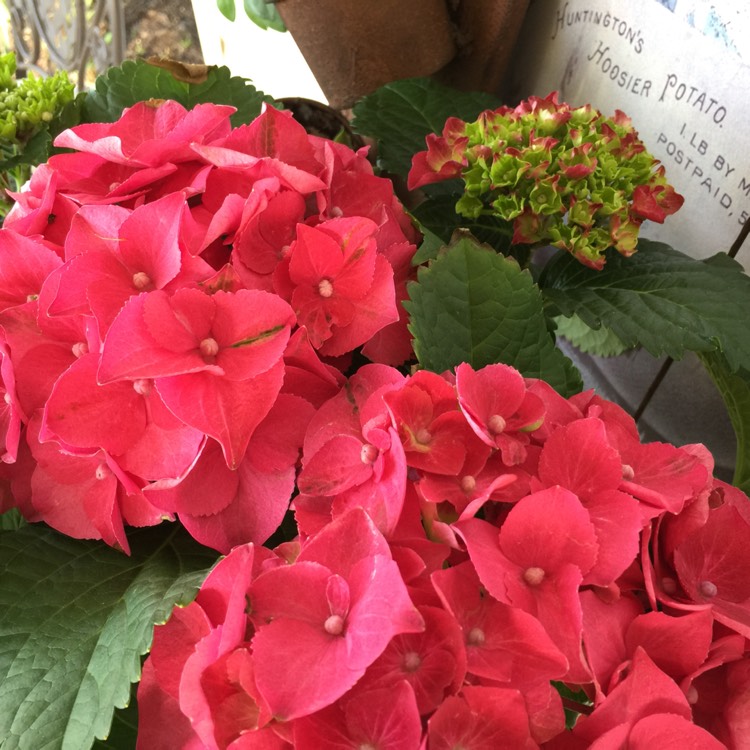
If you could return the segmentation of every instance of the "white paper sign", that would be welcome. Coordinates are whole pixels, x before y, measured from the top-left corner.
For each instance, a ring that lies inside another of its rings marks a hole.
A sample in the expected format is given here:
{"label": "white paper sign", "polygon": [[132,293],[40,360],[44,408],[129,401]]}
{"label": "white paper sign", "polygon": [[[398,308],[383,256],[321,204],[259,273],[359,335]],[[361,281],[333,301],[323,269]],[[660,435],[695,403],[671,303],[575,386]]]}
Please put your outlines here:
{"label": "white paper sign", "polygon": [[[665,165],[668,179],[685,198],[685,205],[662,225],[645,222],[640,234],[666,242],[696,259],[729,249],[750,213],[750,57],[750,7],[745,0],[724,0],[720,3],[697,0],[532,0],[514,60],[512,97],[517,101],[531,94],[543,96],[556,89],[561,99],[575,105],[590,103],[607,115],[619,109],[629,115],[649,151]],[[647,440],[666,440],[677,444],[705,442],[712,451],[724,478],[730,479],[734,463],[734,438],[726,411],[702,367],[694,356],[674,365],[638,424]],[[634,412],[662,364],[641,350],[610,360],[573,354],[587,384]],[[750,239],[736,256],[750,271]]]}
{"label": "white paper sign", "polygon": [[[521,98],[531,93],[543,96],[556,89],[561,99],[575,105],[589,102],[607,115],[619,109],[629,115],[649,151],[665,164],[668,179],[686,199],[684,207],[662,225],[644,224],[642,235],[661,240],[699,259],[729,248],[750,214],[750,68],[742,59],[742,45],[748,47],[749,11],[745,3],[697,3],[693,0],[630,0],[627,4],[613,0],[542,0],[531,3],[514,67],[514,87]],[[743,249],[738,258],[750,270],[750,247]],[[725,16],[718,16],[715,6],[721,8]],[[699,26],[693,29],[685,19]]]}

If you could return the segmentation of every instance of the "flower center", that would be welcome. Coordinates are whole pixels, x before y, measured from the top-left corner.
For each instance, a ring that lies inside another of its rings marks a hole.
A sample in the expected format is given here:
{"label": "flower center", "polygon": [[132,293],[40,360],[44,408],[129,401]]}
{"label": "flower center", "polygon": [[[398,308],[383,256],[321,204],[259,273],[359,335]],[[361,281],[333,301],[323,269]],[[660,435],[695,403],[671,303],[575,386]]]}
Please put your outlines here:
{"label": "flower center", "polygon": [[697,690],[693,684],[688,689],[686,696],[687,700],[691,705],[695,705],[697,703],[699,698],[699,694]]}
{"label": "flower center", "polygon": [[418,653],[414,652],[409,652],[404,655],[403,664],[403,670],[407,672],[412,673],[417,671],[421,664],[421,659]]}
{"label": "flower center", "polygon": [[622,476],[624,480],[629,481],[633,479],[635,475],[632,467],[627,464],[622,464]]}
{"label": "flower center", "polygon": [[333,285],[330,279],[324,278],[319,282],[318,287],[318,291],[320,296],[324,298],[330,298],[333,294]]}
{"label": "flower center", "polygon": [[371,444],[368,443],[363,445],[361,449],[360,457],[363,464],[371,465],[377,458],[379,453],[377,448]]}
{"label": "flower center", "polygon": [[481,646],[485,643],[486,637],[483,629],[478,627],[474,627],[469,631],[467,638],[467,644],[474,646]]}
{"label": "flower center", "polygon": [[144,272],[141,271],[133,274],[132,281],[135,288],[139,290],[143,290],[147,288],[153,284],[149,276]]}
{"label": "flower center", "polygon": [[338,636],[342,634],[344,629],[344,620],[340,615],[334,614],[327,618],[324,624],[324,628],[327,633],[331,635]]}
{"label": "flower center", "polygon": [[699,588],[700,592],[704,597],[711,598],[715,597],[718,593],[718,589],[716,585],[711,581],[705,580],[700,583]]}
{"label": "flower center", "polygon": [[523,576],[524,581],[530,586],[537,586],[541,584],[545,576],[545,571],[539,567],[529,567],[524,571]]}
{"label": "flower center", "polygon": [[426,445],[430,443],[432,439],[432,434],[425,428],[421,428],[415,433],[415,438],[417,442],[423,445]]}
{"label": "flower center", "polygon": [[142,396],[149,396],[153,385],[153,381],[149,379],[137,379],[133,381],[133,388],[135,392]]}
{"label": "flower center", "polygon": [[216,356],[219,350],[218,342],[214,339],[209,337],[202,340],[199,345],[199,350],[202,356],[206,359],[211,358]]}
{"label": "flower center", "polygon": [[72,347],[72,352],[75,357],[79,358],[88,353],[89,349],[86,342],[76,342]]}
{"label": "flower center", "polygon": [[95,472],[95,476],[97,480],[103,480],[109,477],[112,473],[106,463],[102,463],[98,465]]}
{"label": "flower center", "polygon": [[677,591],[677,586],[676,582],[673,578],[669,577],[663,577],[661,581],[662,590],[666,593],[672,595]]}
{"label": "flower center", "polygon": [[496,414],[491,416],[488,422],[488,426],[490,431],[494,434],[498,434],[502,433],[505,429],[507,424],[505,419],[500,415]]}
{"label": "flower center", "polygon": [[460,485],[463,492],[467,494],[471,494],[476,488],[477,483],[475,477],[471,475],[466,475],[460,480]]}

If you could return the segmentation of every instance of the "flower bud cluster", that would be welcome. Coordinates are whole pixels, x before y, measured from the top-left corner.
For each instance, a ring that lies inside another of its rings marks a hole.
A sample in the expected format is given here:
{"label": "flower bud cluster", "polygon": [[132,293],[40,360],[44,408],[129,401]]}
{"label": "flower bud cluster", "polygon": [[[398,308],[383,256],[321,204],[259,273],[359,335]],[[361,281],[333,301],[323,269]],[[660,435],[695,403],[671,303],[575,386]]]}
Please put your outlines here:
{"label": "flower bud cluster", "polygon": [[640,225],[646,218],[660,223],[682,205],[683,199],[666,181],[663,167],[646,149],[628,117],[618,110],[613,117],[606,117],[588,104],[577,108],[557,101],[556,92],[545,98],[532,97],[513,108],[506,107],[484,112],[471,124],[450,117],[441,136],[427,136],[428,150],[415,155],[408,183],[411,189],[434,182],[461,176],[465,190],[456,207],[457,213],[473,219],[488,213],[514,222],[514,243],[549,244],[568,250],[587,266],[599,269],[604,265],[604,251],[611,245],[626,257],[635,252]]}
{"label": "flower bud cluster", "polygon": [[44,123],[50,122],[61,109],[74,98],[74,87],[65,71],[60,71],[49,77],[39,77],[30,72],[20,81],[15,80],[16,62],[14,53],[0,54],[0,139],[17,142],[27,141]]}

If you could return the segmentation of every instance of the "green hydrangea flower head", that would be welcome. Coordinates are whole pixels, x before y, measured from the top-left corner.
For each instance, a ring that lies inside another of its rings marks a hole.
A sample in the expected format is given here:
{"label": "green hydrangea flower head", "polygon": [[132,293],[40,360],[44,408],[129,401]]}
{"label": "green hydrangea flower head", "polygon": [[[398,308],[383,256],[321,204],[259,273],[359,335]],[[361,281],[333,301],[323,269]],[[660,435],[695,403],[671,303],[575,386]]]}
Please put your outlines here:
{"label": "green hydrangea flower head", "polygon": [[464,194],[455,206],[458,213],[473,219],[487,213],[513,222],[513,243],[550,244],[567,250],[587,266],[602,269],[605,249],[612,246],[627,257],[636,251],[638,231],[644,219],[660,222],[679,209],[684,199],[668,184],[659,161],[647,151],[628,117],[618,110],[613,117],[607,117],[589,105],[575,107],[559,102],[555,91],[546,98],[531,97],[514,108],[505,107],[481,113],[475,122],[469,123],[450,117],[441,136],[427,135],[427,150],[415,155],[409,177],[410,190],[435,182],[460,177],[464,182]]}
{"label": "green hydrangea flower head", "polygon": [[75,93],[73,84],[65,71],[59,71],[51,76],[39,77],[30,72],[23,79],[15,80],[16,62],[14,53],[0,55],[0,139],[21,144],[25,142],[45,124],[51,122],[64,106],[73,100]]}

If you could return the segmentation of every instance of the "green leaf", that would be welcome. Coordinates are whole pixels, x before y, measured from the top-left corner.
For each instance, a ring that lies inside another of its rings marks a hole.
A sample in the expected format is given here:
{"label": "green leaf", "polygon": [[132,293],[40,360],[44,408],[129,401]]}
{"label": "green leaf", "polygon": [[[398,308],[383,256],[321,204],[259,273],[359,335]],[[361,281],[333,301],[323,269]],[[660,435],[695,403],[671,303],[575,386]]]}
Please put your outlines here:
{"label": "green leaf", "polygon": [[705,352],[698,355],[717,387],[725,403],[737,440],[736,462],[733,483],[745,492],[750,492],[750,372],[742,368],[735,372],[731,372],[726,359],[718,352]]}
{"label": "green leaf", "polygon": [[441,250],[446,244],[441,238],[425,226],[417,222],[419,230],[422,235],[422,241],[412,259],[411,266],[418,266],[423,264],[430,260],[435,260],[438,256]]}
{"label": "green leaf", "polygon": [[232,76],[226,66],[208,68],[205,80],[196,79],[196,82],[180,80],[165,68],[139,60],[135,61],[128,60],[118,67],[111,68],[96,80],[95,88],[84,101],[82,117],[85,122],[113,122],[119,118],[124,108],[148,99],[174,99],[189,109],[200,103],[230,104],[239,110],[231,117],[233,127],[249,122],[260,114],[263,101],[275,104],[273,99],[254,88],[247,79]]}
{"label": "green leaf", "polygon": [[422,367],[438,372],[453,368],[461,362],[467,362],[477,369],[491,363],[502,362],[516,367],[524,376],[542,378],[566,396],[582,388],[580,375],[569,360],[555,346],[544,315],[541,294],[528,271],[522,270],[514,259],[503,256],[469,238],[462,238],[453,243],[438,259],[418,271],[418,281],[409,286],[410,301],[406,303],[415,352]]}
{"label": "green leaf", "polygon": [[96,739],[93,745],[94,750],[134,750],[137,742],[138,718],[138,711],[136,698],[137,690],[137,684],[132,684],[131,689],[131,694],[129,703],[127,707],[115,710],[109,734],[105,740]]}
{"label": "green leaf", "polygon": [[723,255],[705,262],[692,259],[665,244],[641,239],[637,253],[630,258],[624,258],[612,250],[608,251],[606,265],[601,272],[586,268],[565,252],[553,258],[540,279],[544,294],[566,317],[576,314],[591,328],[607,327],[629,348],[641,345],[654,356],[668,355],[679,360],[686,351],[705,352],[717,350],[724,354],[732,371],[741,366],[750,370],[750,331],[746,323],[750,318],[750,277],[744,274],[740,265]]}
{"label": "green leaf", "polygon": [[14,530],[20,528],[27,523],[17,508],[11,508],[11,509],[1,514],[0,515],[0,531],[5,530]]}
{"label": "green leaf", "polygon": [[[566,723],[566,729],[570,730],[574,727],[584,710],[589,709],[593,706],[593,703],[583,689],[575,691],[562,682],[552,681],[551,684],[559,693],[565,703],[564,707]],[[577,712],[573,706],[582,710]]]}
{"label": "green leaf", "polygon": [[247,16],[257,25],[264,30],[271,29],[281,32],[287,31],[285,25],[273,3],[262,0],[244,0],[244,6]]}
{"label": "green leaf", "polygon": [[[47,161],[52,147],[52,138],[50,134],[48,126],[43,126],[32,136],[19,152],[8,158],[0,160],[0,171],[6,172],[21,166],[35,166]],[[21,189],[19,185],[17,189]]]}
{"label": "green leaf", "polygon": [[628,349],[609,328],[601,327],[595,330],[590,327],[575,314],[570,317],[559,316],[554,319],[557,329],[557,335],[562,336],[583,352],[597,356],[604,357],[618,356]]}
{"label": "green leaf", "polygon": [[[450,242],[454,231],[458,228],[468,229],[478,241],[490,245],[498,252],[514,255],[523,266],[528,259],[528,246],[512,247],[511,240],[513,235],[512,222],[508,222],[495,215],[481,216],[475,219],[466,218],[456,213],[455,208],[459,195],[446,195],[428,198],[411,211],[414,216],[422,226],[427,228],[446,243]],[[519,259],[514,251],[520,250],[524,257]]]}
{"label": "green leaf", "polygon": [[236,16],[235,0],[217,0],[217,6],[220,12],[230,21],[234,21]]}
{"label": "green leaf", "polygon": [[80,92],[73,101],[67,103],[60,111],[56,113],[49,125],[50,132],[53,141],[58,134],[67,129],[80,124],[84,102],[88,96],[88,92]]}
{"label": "green leaf", "polygon": [[429,78],[412,78],[388,83],[353,106],[354,118],[352,125],[357,133],[378,139],[378,163],[382,169],[405,177],[409,172],[413,155],[425,149],[425,136],[429,133],[441,133],[447,117],[453,116],[472,121],[480,112],[500,106],[501,102],[497,97],[483,92],[464,92],[446,87]]}
{"label": "green leaf", "polygon": [[134,530],[129,536],[133,552],[129,557],[99,542],[73,540],[40,525],[28,525],[16,531],[0,531],[0,568],[3,572],[0,590],[0,746],[5,750],[88,750],[96,737],[105,738],[109,732],[114,707],[124,707],[130,698],[131,683],[140,679],[141,657],[149,649],[154,624],[166,621],[174,604],[188,604],[217,555],[195,543],[180,526],[165,523],[157,527]]}

